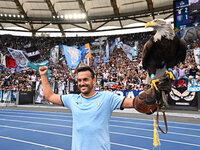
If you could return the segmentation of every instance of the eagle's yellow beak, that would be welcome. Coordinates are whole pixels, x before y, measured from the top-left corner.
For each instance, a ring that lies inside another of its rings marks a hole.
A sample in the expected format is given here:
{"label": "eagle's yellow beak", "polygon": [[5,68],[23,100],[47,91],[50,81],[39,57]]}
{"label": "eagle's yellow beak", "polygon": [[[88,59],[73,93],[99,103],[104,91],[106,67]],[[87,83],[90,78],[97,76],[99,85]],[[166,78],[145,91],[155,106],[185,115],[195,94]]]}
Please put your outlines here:
{"label": "eagle's yellow beak", "polygon": [[150,27],[157,26],[159,24],[157,22],[151,21],[149,23],[148,21],[145,25],[145,28]]}

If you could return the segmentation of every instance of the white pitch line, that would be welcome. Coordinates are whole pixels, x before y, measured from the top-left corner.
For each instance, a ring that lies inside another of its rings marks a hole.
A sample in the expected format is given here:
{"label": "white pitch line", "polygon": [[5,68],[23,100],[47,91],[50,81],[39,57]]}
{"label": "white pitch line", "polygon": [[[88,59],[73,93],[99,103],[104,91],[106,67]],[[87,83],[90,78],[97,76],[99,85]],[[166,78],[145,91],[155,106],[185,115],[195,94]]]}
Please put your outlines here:
{"label": "white pitch line", "polygon": [[148,150],[150,149],[143,148],[132,146],[122,144],[116,143],[111,142],[111,144],[120,146],[125,147],[136,149],[143,150]]}
{"label": "white pitch line", "polygon": [[35,117],[26,116],[20,115],[22,116],[16,115],[10,115],[0,114],[0,116],[14,117],[23,118],[27,118],[36,119],[40,119],[45,120],[43,119],[48,120],[59,121],[68,122],[72,122],[72,120],[56,119],[47,118]]}
{"label": "white pitch line", "polygon": [[[72,128],[71,126],[61,125],[54,124],[44,123],[37,122],[25,121],[19,120],[5,119],[0,119],[1,120],[11,121],[18,122],[26,123],[37,124],[43,125],[54,126],[64,127],[68,128]],[[153,131],[151,129],[147,129],[141,128],[130,127],[115,125],[110,125],[108,126],[122,128],[137,130],[139,130],[151,132]],[[179,133],[175,132],[177,133],[173,132],[168,132],[168,134],[171,134],[187,136],[193,137],[200,138],[200,136],[196,135],[188,134]],[[159,130],[158,132],[160,132]]]}
{"label": "white pitch line", "polygon": [[[126,121],[125,121],[111,120],[113,119],[109,120],[112,122],[118,122],[125,123],[134,124],[143,125],[152,126],[153,124],[153,120],[151,124],[149,123],[141,123]],[[200,131],[200,129],[187,128],[181,127],[172,126],[168,126],[168,128],[176,128],[180,129],[189,130]],[[160,127],[166,127],[164,125],[160,125]]]}
{"label": "white pitch line", "polygon": [[34,132],[38,132],[41,133],[50,134],[62,136],[69,137],[73,137],[71,135],[59,133],[46,131],[33,129],[27,128],[23,128],[11,126],[1,125],[0,126],[1,127],[14,129],[23,130]]}
{"label": "white pitch line", "polygon": [[42,123],[38,122],[24,121],[19,120],[7,119],[0,119],[1,120],[10,121],[15,122],[26,123],[37,124],[51,126],[55,126],[62,127],[73,128],[71,126],[61,125],[56,124]]}
{"label": "white pitch line", "polygon": [[[55,119],[46,118],[34,117],[24,116],[20,115],[22,116],[14,115],[10,115],[0,114],[0,116],[14,117],[25,118],[40,119],[45,120],[43,119],[48,120],[59,121],[68,122],[72,122],[72,120]],[[112,122],[116,122],[127,123],[134,124],[143,125],[152,126],[152,123],[141,123],[126,121],[112,120],[113,119],[109,120]],[[200,131],[200,129],[190,128],[179,127],[173,126],[168,126],[168,128],[174,128],[178,129],[189,130]],[[159,125],[162,127],[164,127],[164,125]]]}
{"label": "white pitch line", "polygon": [[[22,130],[36,132],[50,134],[62,136],[69,137],[71,138],[73,136],[70,135],[58,133],[53,132],[49,132],[41,130],[30,129],[28,128],[23,128],[10,126],[0,125],[0,127],[8,128]],[[137,147],[123,144],[117,143],[111,143],[111,144],[120,146],[132,148],[142,150],[148,150],[148,149]]]}
{"label": "white pitch line", "polygon": [[[180,117],[184,117],[187,118],[185,117],[199,119],[200,118],[200,114],[196,113],[187,113],[187,111],[184,112],[186,113],[176,112],[166,112],[166,116]],[[113,112],[123,113],[123,112],[131,114],[138,114],[143,115],[134,109],[125,109],[123,110],[116,110]],[[161,112],[160,115],[163,115]]]}
{"label": "white pitch line", "polygon": [[[140,130],[144,131],[153,132],[153,129],[146,129],[142,128],[130,127],[121,126],[115,125],[110,125],[110,126],[119,128],[123,128],[136,130]],[[194,137],[199,138],[200,138],[200,136],[196,135],[188,134],[173,132],[167,132],[167,134],[172,134],[179,135],[183,136],[181,135],[186,136]],[[160,132],[161,134],[161,131],[157,131]]]}
{"label": "white pitch line", "polygon": [[[110,132],[111,134],[115,134],[128,136],[137,137],[148,139],[154,139],[151,137],[142,136],[131,134],[122,133],[114,132]],[[189,143],[176,141],[173,141],[165,139],[159,139],[162,141],[170,142],[174,143],[183,144],[187,145],[196,146],[200,147],[200,145],[196,144]],[[40,124],[47,125],[55,126],[59,126],[61,125],[51,124],[42,123],[32,122],[24,121],[14,120],[7,120],[9,121],[23,122],[28,123]],[[71,126],[70,126],[63,126],[61,127],[72,128]],[[6,120],[8,119],[0,119],[1,120]]]}
{"label": "white pitch line", "polygon": [[39,113],[44,114],[51,115],[53,113],[54,114],[58,114],[58,116],[68,115],[69,116],[73,114],[71,113],[67,113],[55,112],[41,111],[37,111],[23,110],[14,110],[4,109],[0,109],[0,113],[1,111],[4,112],[17,113],[24,112],[34,114],[41,114]]}
{"label": "white pitch line", "polygon": [[[22,128],[10,126],[0,125],[0,127],[8,128],[22,130],[36,132],[50,134],[62,136],[69,137],[71,138],[73,136],[70,135],[58,133],[53,132],[49,132],[41,130],[38,130],[26,128]],[[142,150],[149,150],[147,149],[138,147],[127,145],[122,144],[118,143],[111,143],[111,144],[120,146],[132,148]]]}
{"label": "white pitch line", "polygon": [[[43,116],[55,117],[59,117],[66,118],[64,117],[68,118],[72,118],[72,116],[70,115],[65,115],[67,116],[62,115],[58,115],[44,114],[35,113],[27,112],[25,113],[21,112],[17,112],[17,114],[26,114],[30,115]],[[11,114],[16,114],[16,112],[13,112],[7,111],[2,113],[8,113],[8,114],[13,113]],[[1,115],[1,111],[0,113]],[[2,114],[2,115],[3,115],[4,114]]]}
{"label": "white pitch line", "polygon": [[[69,118],[67,117],[72,117],[71,114],[72,113],[66,113],[56,112],[52,112],[36,111],[24,110],[10,110],[0,109],[0,111],[11,113],[16,113],[16,112],[17,111],[17,113],[21,113],[20,111],[24,111],[28,113],[25,113],[25,114],[29,113],[27,114],[33,114],[33,115],[37,114],[37,115],[52,116],[65,117]],[[111,118],[114,118],[118,119],[117,118],[121,119],[136,120],[142,120],[150,122],[152,122],[152,120],[148,119],[135,118],[119,117],[115,116],[111,116]],[[169,123],[184,124],[198,126],[200,126],[200,124],[188,123],[174,122],[176,121],[171,122],[173,121],[168,121]],[[50,115],[47,113],[51,113],[64,114],[62,115]],[[38,114],[37,112],[44,113],[42,114]],[[111,120],[113,121],[117,121],[119,120]],[[63,115],[67,115],[68,116],[63,116]],[[133,123],[135,122],[130,122]]]}
{"label": "white pitch line", "polygon": [[[160,139],[160,141],[163,141],[168,142],[181,144],[193,146],[200,147],[200,145],[196,144],[189,143],[177,141],[173,140],[174,141],[165,139]],[[151,137],[142,136],[131,134],[122,133],[114,132],[109,132],[112,134],[124,135],[127,136],[136,137],[148,139],[154,139]]]}
{"label": "white pitch line", "polygon": [[18,142],[25,143],[38,146],[42,147],[49,148],[56,150],[63,150],[65,149],[50,146],[48,145],[41,144],[33,142],[22,140],[9,137],[1,136],[0,137],[0,138],[8,140],[17,141]]}
{"label": "white pitch line", "polygon": [[[46,120],[52,120],[63,121],[65,120],[58,119],[54,119],[35,117],[19,116],[13,115],[9,115],[8,116],[8,118],[9,117],[13,117],[11,116],[15,117],[30,118]],[[115,125],[109,125],[111,126],[123,128],[135,129],[140,130],[151,131],[151,130],[140,128],[130,127]],[[190,134],[176,133],[178,132],[174,133],[176,132],[169,132],[167,133],[179,135],[190,136],[199,138],[199,136]],[[190,130],[199,131],[200,129],[196,129],[184,128],[180,127],[168,126],[170,128],[175,128],[187,130],[190,129]],[[119,122],[128,123],[135,124],[148,125],[152,126],[152,124],[137,123],[125,121],[118,121]],[[24,122],[26,123],[30,121],[17,121],[20,122]],[[69,122],[73,122],[70,120],[66,121]],[[44,123],[39,123],[45,125],[45,123],[43,124]],[[3,115],[6,117],[7,115]],[[164,125],[160,125],[161,127]],[[116,122],[117,122],[117,121],[113,121]],[[29,122],[32,123],[34,122]]]}
{"label": "white pitch line", "polygon": [[[112,116],[111,118],[121,119],[126,120],[126,119],[131,120],[135,120],[133,121],[138,120],[139,120],[151,122],[153,121],[150,119],[134,118],[120,117]],[[190,123],[181,122],[171,121],[167,121],[170,123],[183,124],[189,125],[200,126],[200,124]],[[117,120],[116,119],[116,121],[117,121]],[[162,122],[163,122],[163,121],[162,120]]]}

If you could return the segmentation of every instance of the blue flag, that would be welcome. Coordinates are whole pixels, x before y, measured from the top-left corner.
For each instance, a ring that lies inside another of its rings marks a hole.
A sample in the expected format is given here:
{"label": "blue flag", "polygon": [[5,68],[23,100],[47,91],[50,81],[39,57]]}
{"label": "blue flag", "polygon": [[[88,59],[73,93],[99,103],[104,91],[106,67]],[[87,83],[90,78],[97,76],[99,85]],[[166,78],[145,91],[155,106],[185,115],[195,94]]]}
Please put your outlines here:
{"label": "blue flag", "polygon": [[115,43],[113,42],[110,48],[110,53],[114,53],[113,52],[115,48]]}
{"label": "blue flag", "polygon": [[0,64],[0,70],[3,70],[3,68]]}
{"label": "blue flag", "polygon": [[65,46],[67,45],[62,45],[66,60],[69,67],[69,68],[73,69],[77,69],[75,68],[79,65],[81,58],[81,51],[73,47]]}
{"label": "blue flag", "polygon": [[91,51],[90,44],[88,43],[86,44],[80,48],[81,54],[81,64],[84,64],[89,66],[90,64],[91,56],[92,58]]}
{"label": "blue flag", "polygon": [[126,44],[123,44],[123,46],[127,53],[131,54],[134,58],[135,57],[138,55],[138,47],[137,46],[133,47],[130,46]]}
{"label": "blue flag", "polygon": [[3,95],[3,91],[1,89],[0,91],[0,102],[2,99]]}
{"label": "blue flag", "polygon": [[121,42],[119,37],[117,38],[115,38],[115,44],[116,48],[120,48],[123,43]]}
{"label": "blue flag", "polygon": [[100,63],[100,56],[96,56],[94,62],[95,60],[95,64]]}
{"label": "blue flag", "polygon": [[109,61],[109,44],[107,40],[106,51],[106,59],[108,63]]}

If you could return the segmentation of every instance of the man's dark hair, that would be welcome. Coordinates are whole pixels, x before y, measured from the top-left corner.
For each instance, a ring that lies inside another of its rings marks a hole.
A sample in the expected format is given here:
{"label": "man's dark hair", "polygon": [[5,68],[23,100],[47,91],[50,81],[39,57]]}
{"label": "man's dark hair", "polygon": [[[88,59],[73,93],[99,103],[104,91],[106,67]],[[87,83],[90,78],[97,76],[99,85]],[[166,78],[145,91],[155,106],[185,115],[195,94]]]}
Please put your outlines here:
{"label": "man's dark hair", "polygon": [[91,73],[92,80],[94,77],[95,79],[95,74],[93,70],[88,66],[83,66],[85,67],[81,67],[77,69],[77,75],[79,72],[86,71],[90,71]]}

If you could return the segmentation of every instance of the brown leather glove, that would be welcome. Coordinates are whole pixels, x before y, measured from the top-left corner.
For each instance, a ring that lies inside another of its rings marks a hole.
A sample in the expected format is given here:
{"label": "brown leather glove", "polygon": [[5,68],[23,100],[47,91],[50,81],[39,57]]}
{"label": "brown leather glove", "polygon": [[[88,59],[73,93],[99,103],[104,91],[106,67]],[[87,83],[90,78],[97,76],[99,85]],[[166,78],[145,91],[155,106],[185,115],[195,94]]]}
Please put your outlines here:
{"label": "brown leather glove", "polygon": [[164,75],[158,78],[160,82],[157,84],[157,85],[159,92],[161,91],[165,91],[166,95],[167,94],[171,91],[172,82],[172,78],[171,80],[169,74],[167,74],[165,73]]}
{"label": "brown leather glove", "polygon": [[148,89],[140,93],[138,96],[140,100],[144,100],[146,104],[151,105],[152,105],[156,103],[156,93],[157,93],[155,89],[153,88],[154,89],[151,88],[149,89]]}
{"label": "brown leather glove", "polygon": [[155,105],[148,105],[145,101],[141,99],[140,99],[137,95],[133,101],[133,106],[137,111],[142,113],[151,114],[155,112],[157,108],[158,107],[154,104]]}

